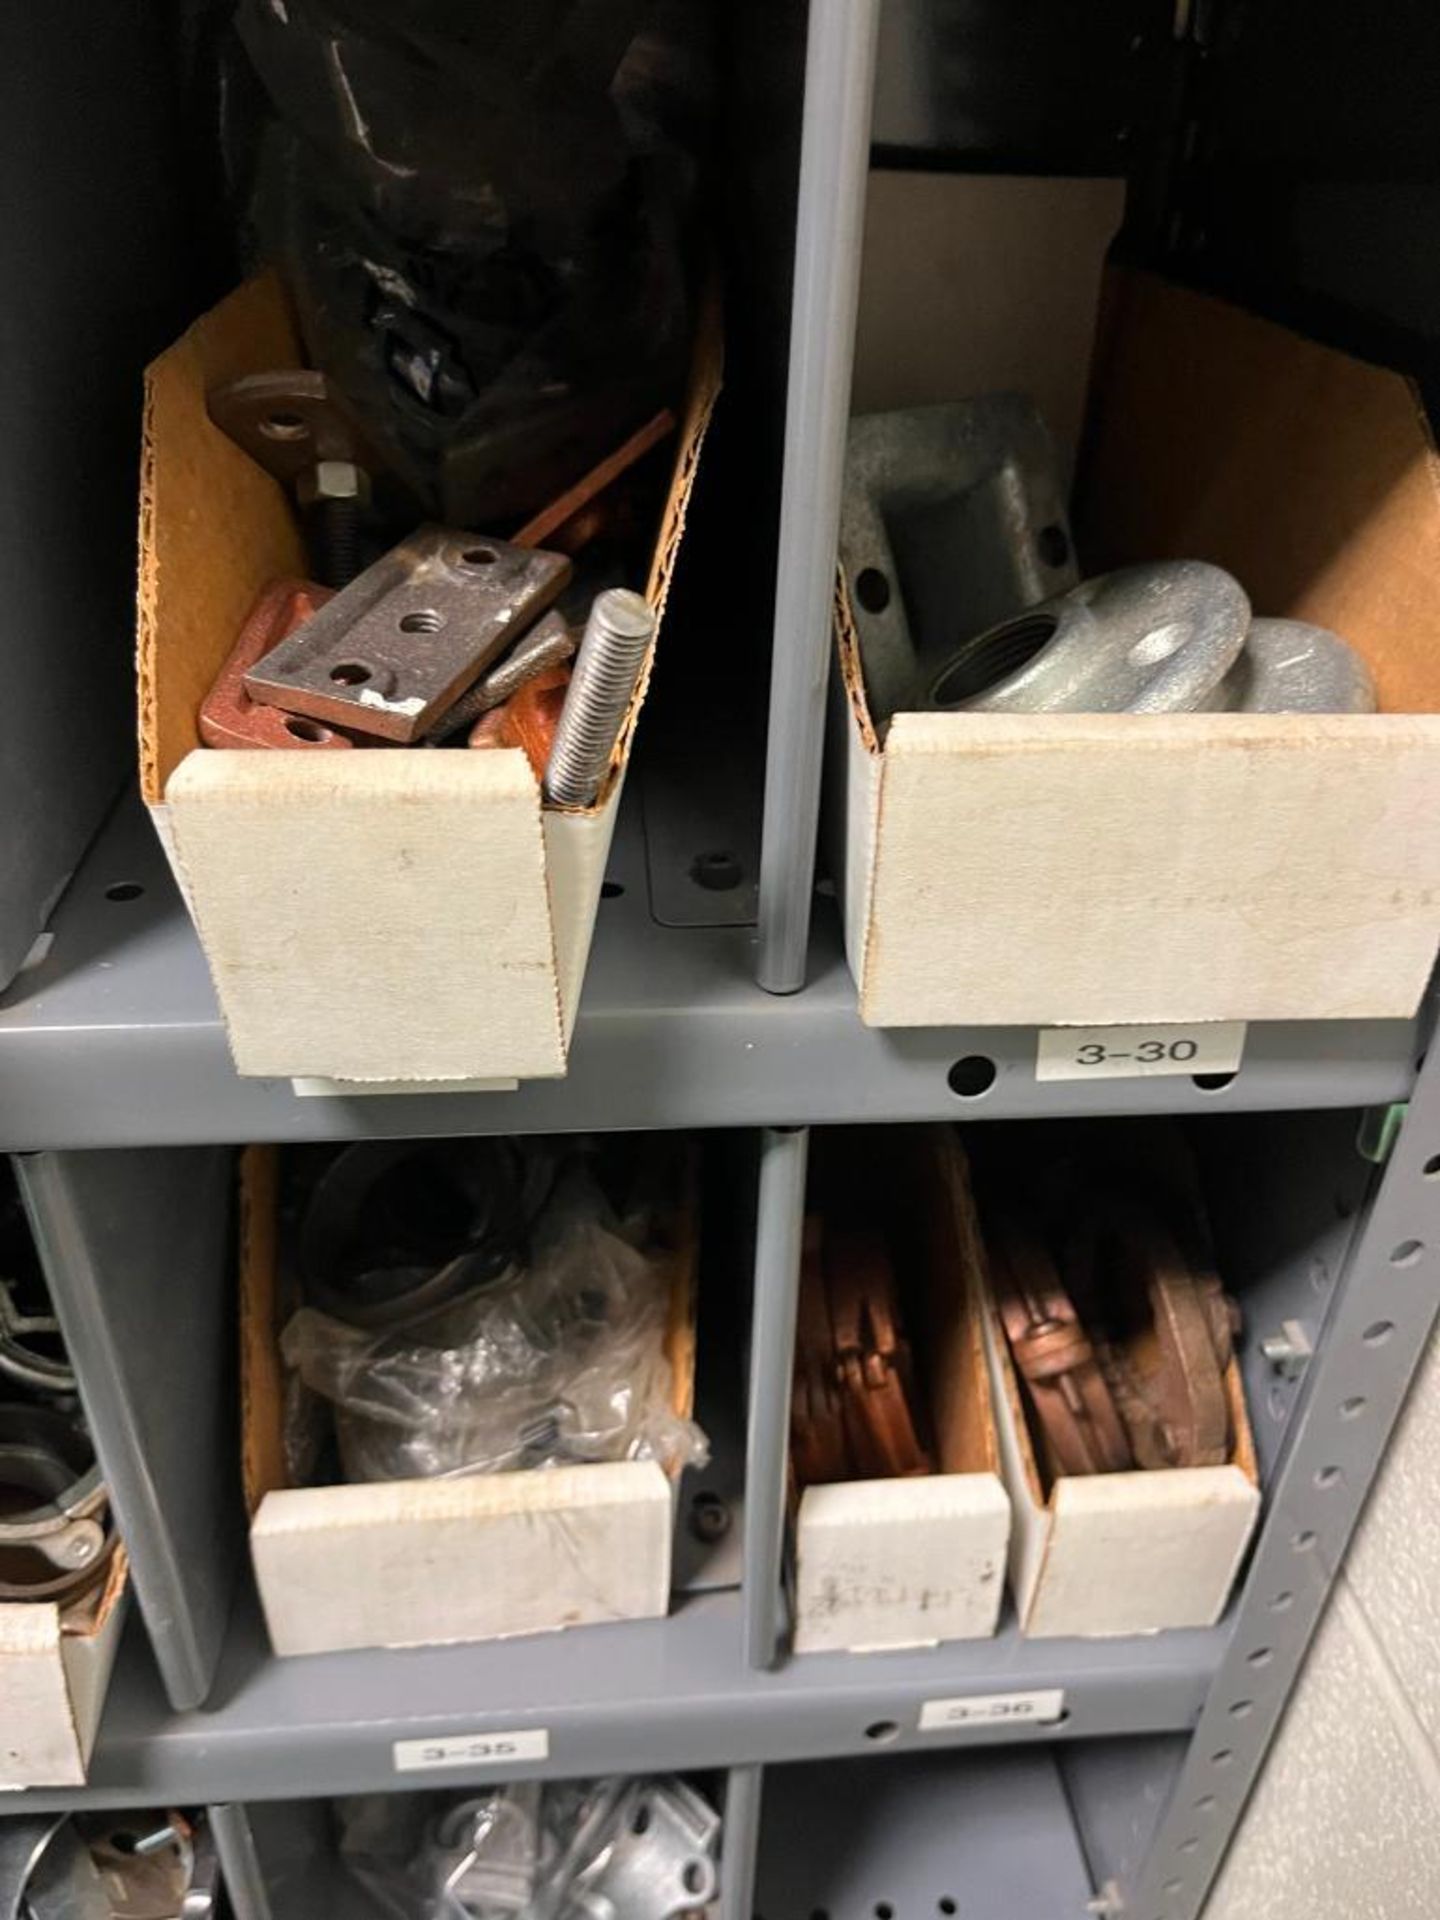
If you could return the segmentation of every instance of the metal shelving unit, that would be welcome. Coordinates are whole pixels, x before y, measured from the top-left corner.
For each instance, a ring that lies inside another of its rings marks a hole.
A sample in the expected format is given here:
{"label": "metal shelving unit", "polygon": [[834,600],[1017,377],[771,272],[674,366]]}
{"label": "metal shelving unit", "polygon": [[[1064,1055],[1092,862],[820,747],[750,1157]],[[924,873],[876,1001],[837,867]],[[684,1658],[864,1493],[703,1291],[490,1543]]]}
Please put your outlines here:
{"label": "metal shelving unit", "polygon": [[[834,556],[880,0],[817,0],[811,7],[758,918],[664,926],[652,911],[663,787],[633,785],[618,834],[567,1078],[503,1092],[340,1098],[234,1075],[201,953],[147,821],[126,801],[94,847],[41,948],[0,1003],[0,1147],[13,1153],[130,1553],[140,1612],[125,1636],[86,1788],[17,1795],[9,1810],[207,1800],[239,1920],[353,1910],[326,1852],[322,1797],[396,1789],[395,1740],[544,1723],[551,1739],[541,1775],[685,1767],[725,1775],[724,1920],[851,1920],[902,1913],[1079,1915],[1090,1900],[1145,1920],[1194,1920],[1274,1731],[1440,1302],[1440,1055],[1423,1060],[1432,1020],[1254,1026],[1240,1071],[1222,1087],[1184,1079],[1037,1083],[1032,1030],[871,1031],[859,1022],[834,908],[814,875]],[[245,1570],[234,1417],[227,1148],[251,1140],[676,1127],[755,1129],[760,1144],[740,1546],[728,1575],[680,1594],[669,1618],[507,1643],[275,1660]],[[1244,1359],[1265,1489],[1264,1524],[1238,1599],[1217,1629],[1114,1641],[1026,1640],[1008,1620],[994,1639],[897,1654],[789,1657],[783,1567],[788,1407],[809,1126],[865,1121],[1010,1120],[1140,1113],[1193,1115],[1215,1140],[1250,1326]],[[1055,1688],[1066,1696],[1060,1723],[919,1733],[926,1699]],[[1303,1379],[1281,1379],[1259,1348],[1267,1331],[1299,1320],[1315,1352]],[[1358,1112],[1410,1103],[1380,1168],[1354,1152]],[[983,1096],[956,1093],[952,1069],[978,1055],[997,1070]],[[154,1393],[157,1374],[186,1383],[184,1401]],[[485,1777],[461,1764],[437,1777],[448,1787]]]}

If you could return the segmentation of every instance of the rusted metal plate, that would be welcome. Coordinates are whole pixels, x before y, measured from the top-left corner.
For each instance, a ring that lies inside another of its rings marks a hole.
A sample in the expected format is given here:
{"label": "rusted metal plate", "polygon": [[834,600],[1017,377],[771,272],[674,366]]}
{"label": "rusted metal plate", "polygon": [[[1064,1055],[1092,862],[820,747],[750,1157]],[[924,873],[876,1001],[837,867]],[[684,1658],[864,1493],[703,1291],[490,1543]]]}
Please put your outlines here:
{"label": "rusted metal plate", "polygon": [[438,743],[476,721],[478,717],[506,703],[529,681],[570,660],[576,651],[576,637],[559,611],[550,610],[516,641],[508,654],[491,667],[430,730],[430,744]]}
{"label": "rusted metal plate", "polygon": [[576,553],[604,528],[609,504],[603,497],[639,462],[674,431],[677,423],[674,413],[665,408],[565,492],[535,515],[515,536],[515,544],[528,547],[546,544],[568,553]]}
{"label": "rusted metal plate", "polygon": [[216,386],[207,393],[207,409],[213,423],[265,469],[283,481],[293,482],[323,461],[344,461],[370,467],[374,464],[360,428],[324,374],[314,369],[293,368],[248,375]]}
{"label": "rusted metal plate", "polygon": [[372,565],[291,638],[283,642],[244,676],[252,699],[325,722],[405,742],[420,738],[507,646],[548,606],[571,578],[571,562],[562,555],[434,526],[423,528]]}
{"label": "rusted metal plate", "polygon": [[198,730],[205,745],[216,748],[349,749],[355,744],[348,736],[311,718],[286,714],[252,700],[244,684],[244,673],[276,645],[300,627],[334,597],[331,590],[307,581],[283,579],[268,584],[254,605],[227,660],[200,709]]}

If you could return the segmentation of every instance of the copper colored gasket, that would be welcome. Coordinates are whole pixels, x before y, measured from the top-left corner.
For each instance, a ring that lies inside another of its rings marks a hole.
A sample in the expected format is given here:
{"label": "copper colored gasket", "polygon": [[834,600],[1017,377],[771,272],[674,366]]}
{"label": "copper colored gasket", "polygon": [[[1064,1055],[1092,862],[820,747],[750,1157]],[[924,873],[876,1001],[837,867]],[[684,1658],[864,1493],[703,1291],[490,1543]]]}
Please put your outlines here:
{"label": "copper colored gasket", "polygon": [[846,1426],[857,1478],[880,1478],[922,1475],[933,1471],[933,1462],[919,1436],[914,1410],[916,1390],[911,1350],[900,1329],[894,1272],[880,1235],[869,1229],[851,1229],[827,1238],[824,1263]]}
{"label": "copper colored gasket", "polygon": [[308,581],[281,579],[267,585],[253,606],[226,661],[199,711],[198,730],[205,745],[213,748],[350,749],[356,744],[347,735],[316,720],[288,714],[252,700],[243,682],[248,669],[334,597],[332,590]]}
{"label": "copper colored gasket", "polygon": [[791,1415],[791,1468],[799,1486],[830,1484],[852,1477],[849,1442],[835,1360],[834,1337],[821,1257],[822,1231],[819,1218],[812,1215],[805,1220]]}
{"label": "copper colored gasket", "polygon": [[989,1238],[995,1295],[1011,1354],[1059,1474],[1080,1475],[1120,1471],[1136,1465],[1130,1442],[1091,1341],[1037,1234],[1015,1219],[1003,1221]]}
{"label": "copper colored gasket", "polygon": [[1145,1329],[1122,1342],[1097,1341],[1097,1354],[1140,1466],[1151,1468],[1223,1465],[1230,1457],[1234,1434],[1224,1376],[1232,1354],[1235,1308],[1212,1270],[1192,1266],[1165,1224],[1149,1209],[1123,1198],[1109,1197],[1093,1202],[1066,1252],[1075,1290],[1084,1298],[1125,1302],[1129,1319],[1143,1303]]}
{"label": "copper colored gasket", "polygon": [[920,1434],[915,1376],[910,1348],[901,1330],[893,1269],[880,1236],[863,1228],[825,1236],[817,1218],[807,1218],[803,1253],[791,1422],[791,1465],[800,1486],[860,1479],[905,1477],[933,1472],[933,1460]]}

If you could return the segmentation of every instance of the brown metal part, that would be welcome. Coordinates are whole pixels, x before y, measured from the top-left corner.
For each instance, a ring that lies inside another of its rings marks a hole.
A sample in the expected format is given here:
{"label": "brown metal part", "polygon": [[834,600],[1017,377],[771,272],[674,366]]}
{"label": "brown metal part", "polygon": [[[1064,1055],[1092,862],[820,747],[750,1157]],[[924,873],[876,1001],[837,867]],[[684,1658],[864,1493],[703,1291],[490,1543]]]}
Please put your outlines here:
{"label": "brown metal part", "polygon": [[571,675],[569,665],[562,663],[549,667],[520,687],[507,703],[482,715],[471,730],[467,744],[472,749],[515,747],[523,749],[537,778],[544,776]]}
{"label": "brown metal part", "polygon": [[1124,1470],[1136,1465],[1130,1442],[1091,1341],[1037,1234],[1013,1217],[999,1223],[988,1238],[995,1295],[1011,1354],[1059,1474],[1083,1475]]}
{"label": "brown metal part", "polygon": [[433,727],[428,737],[431,744],[441,741],[512,698],[526,682],[572,659],[576,649],[576,638],[560,613],[552,609],[516,640],[509,652],[495,665],[486,671],[471,689],[460,698]]}
{"label": "brown metal part", "polygon": [[862,1228],[825,1235],[817,1217],[809,1217],[805,1229],[791,1421],[791,1464],[799,1485],[926,1474],[933,1471],[933,1460],[921,1437],[912,1353],[901,1329],[893,1270],[880,1235]]}
{"label": "brown metal part", "polygon": [[604,519],[593,511],[597,502],[623,475],[674,432],[677,424],[674,413],[665,408],[559,497],[540,511],[513,538],[518,546],[548,546],[573,555],[600,532]]}
{"label": "brown metal part", "polygon": [[323,461],[345,461],[373,470],[375,464],[360,427],[324,373],[312,369],[294,368],[247,375],[214,387],[207,392],[207,409],[212,422],[263,468],[282,481],[293,484]]}
{"label": "brown metal part", "polygon": [[566,557],[440,527],[425,527],[386,554],[334,598],[326,608],[246,674],[245,686],[253,699],[326,722],[405,742],[421,737],[527,624],[543,611],[567,583],[573,568]]}
{"label": "brown metal part", "polygon": [[1222,1465],[1230,1458],[1234,1435],[1224,1375],[1232,1354],[1235,1309],[1214,1271],[1192,1265],[1165,1224],[1149,1208],[1119,1197],[1096,1200],[1079,1226],[1066,1256],[1078,1292],[1102,1305],[1109,1301],[1120,1324],[1140,1327],[1122,1339],[1097,1341],[1097,1354],[1141,1467],[1184,1467]]}
{"label": "brown metal part", "polygon": [[811,1215],[805,1220],[790,1427],[791,1472],[799,1486],[831,1484],[853,1477],[850,1445],[836,1363],[834,1336],[822,1262],[822,1227],[818,1216]]}
{"label": "brown metal part", "polygon": [[917,1432],[916,1391],[911,1350],[901,1331],[894,1272],[880,1235],[868,1229],[851,1229],[827,1237],[824,1261],[846,1424],[857,1478],[873,1478],[921,1475],[933,1471],[933,1463]]}
{"label": "brown metal part", "polygon": [[201,706],[198,724],[201,739],[209,748],[350,749],[356,744],[343,733],[314,720],[283,714],[279,709],[254,702],[243,684],[246,671],[334,597],[330,589],[305,581],[279,579],[267,586],[255,603],[223,668]]}

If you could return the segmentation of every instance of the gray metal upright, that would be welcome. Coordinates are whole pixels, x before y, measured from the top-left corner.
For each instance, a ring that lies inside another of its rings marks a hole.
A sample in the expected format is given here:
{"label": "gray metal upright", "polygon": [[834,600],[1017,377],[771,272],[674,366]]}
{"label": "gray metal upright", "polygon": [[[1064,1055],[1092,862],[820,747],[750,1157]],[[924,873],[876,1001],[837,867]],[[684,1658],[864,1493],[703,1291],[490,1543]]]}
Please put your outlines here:
{"label": "gray metal upright", "polygon": [[130,1563],[134,1586],[171,1704],[180,1710],[202,1704],[213,1679],[243,1546],[243,1521],[239,1499],[233,1298],[227,1287],[233,1156],[217,1148],[37,1153],[15,1159],[19,1182]]}
{"label": "gray metal upright", "polygon": [[808,1131],[771,1129],[764,1134],[760,1174],[749,1371],[744,1534],[745,1656],[751,1667],[768,1668],[776,1659],[781,1617],[781,1586],[789,1448],[789,1424],[808,1155]]}
{"label": "gray metal upright", "polygon": [[759,1765],[731,1768],[726,1779],[718,1920],[753,1920],[764,1775],[763,1769]]}
{"label": "gray metal upright", "polygon": [[1196,1920],[1275,1732],[1440,1307],[1440,1049],[1432,1047],[1376,1195],[1356,1241],[1287,1436],[1284,1456],[1268,1493],[1265,1522],[1235,1615],[1231,1639],[1159,1827],[1134,1887],[1124,1887],[1125,1910],[1141,1920]]}
{"label": "gray metal upright", "polygon": [[246,1806],[231,1803],[209,1806],[208,1816],[230,1909],[236,1920],[272,1920],[272,1906],[269,1898],[265,1868],[260,1858]]}
{"label": "gray metal upright", "polygon": [[790,993],[804,986],[818,818],[833,587],[850,393],[880,0],[810,0],[792,307],[760,879],[757,979],[770,992]]}

